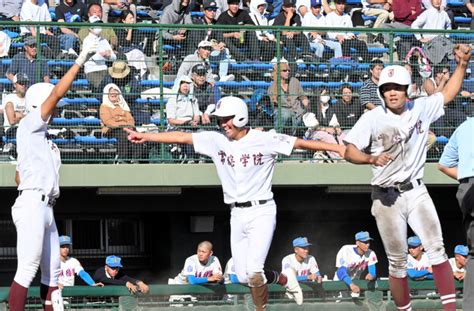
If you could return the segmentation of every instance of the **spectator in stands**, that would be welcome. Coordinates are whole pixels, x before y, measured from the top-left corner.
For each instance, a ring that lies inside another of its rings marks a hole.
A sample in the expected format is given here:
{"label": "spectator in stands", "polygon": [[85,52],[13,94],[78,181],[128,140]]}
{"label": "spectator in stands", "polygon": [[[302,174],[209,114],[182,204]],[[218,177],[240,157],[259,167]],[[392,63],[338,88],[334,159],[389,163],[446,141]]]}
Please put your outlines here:
{"label": "spectator in stands", "polygon": [[[322,58],[326,46],[334,51],[334,57],[342,57],[342,49],[341,44],[337,41],[331,40],[324,37],[326,33],[322,33],[316,31],[312,31],[308,32],[305,32],[310,44],[310,47],[316,50],[315,55]],[[321,0],[311,0],[311,11],[304,15],[302,22],[302,26],[322,27],[326,27],[326,18],[321,12]]]}
{"label": "spectator in stands", "polygon": [[[55,13],[57,21],[61,23],[65,23],[80,22],[87,20],[87,8],[84,3],[80,0],[63,0],[55,9]],[[60,27],[61,34],[59,36],[60,43],[61,49],[72,55],[77,55],[75,50],[79,41],[78,28],[64,27]]]}
{"label": "spectator in stands", "polygon": [[[304,62],[303,57],[310,61],[314,60],[312,51],[311,53],[309,42],[305,35],[301,32],[297,31],[282,31],[281,35],[281,39],[285,48],[282,53],[287,60],[291,63],[295,62],[300,63]],[[296,12],[296,0],[284,0],[282,10],[275,19],[273,25],[276,26],[288,26],[292,27],[294,26],[298,27],[302,26],[301,20],[300,16]],[[300,53],[297,53],[297,48],[300,48]],[[295,69],[296,69],[296,66],[289,66]]]}
{"label": "spectator in stands", "polygon": [[[437,29],[442,30],[446,30],[451,29],[451,22],[448,15],[441,6],[441,0],[431,0],[432,6],[421,13],[417,18],[411,25],[411,29],[429,29],[433,30]],[[427,34],[419,34],[419,33],[414,36],[422,43],[426,43],[432,40],[439,35],[433,33]]]}
{"label": "spectator in stands", "polygon": [[[49,12],[47,4],[45,0],[25,0],[21,8],[20,17],[20,21],[37,22],[51,22],[51,16]],[[22,36],[31,36],[35,38],[39,36],[41,42],[46,42],[52,54],[48,55],[45,55],[47,50],[48,49],[42,49],[43,55],[44,56],[52,58],[60,54],[60,43],[58,38],[45,26],[39,27],[39,33],[37,33],[37,28],[34,26],[20,26]]]}
{"label": "spectator in stands", "polygon": [[[298,128],[302,123],[302,115],[309,105],[309,100],[304,91],[299,80],[296,78],[291,76],[291,71],[287,62],[283,61],[278,64],[273,64],[273,81],[268,90],[268,94],[275,110],[274,119],[274,126],[277,128],[289,126],[289,128],[284,128],[282,131],[294,136]],[[280,85],[278,85],[278,76],[280,80]]]}
{"label": "spectator in stands", "polygon": [[103,10],[103,15],[102,19],[104,23],[108,23],[109,12],[110,14],[111,9],[116,10],[116,9],[120,10],[131,11],[134,17],[138,16],[137,15],[137,11],[136,7],[135,2],[134,0],[103,0],[102,4]]}
{"label": "spectator in stands", "polygon": [[105,262],[105,266],[96,270],[93,276],[94,281],[103,283],[105,285],[124,285],[128,288],[130,292],[135,293],[141,293],[145,294],[149,292],[149,287],[143,281],[132,278],[127,275],[121,270],[124,266],[121,263],[121,258],[115,255],[111,255],[106,258]]}
{"label": "spectator in stands", "polygon": [[98,44],[97,53],[86,62],[84,66],[84,72],[94,93],[98,93],[102,91],[103,87],[111,81],[108,72],[107,61],[116,61],[116,56],[110,44],[105,38],[101,36],[102,30],[101,24],[102,22],[97,16],[92,16],[88,19],[90,23],[94,23],[95,25],[89,29],[89,33],[83,42],[83,46],[88,46],[94,44]]}
{"label": "spectator in stands", "polygon": [[[440,0],[441,9],[446,12],[451,22],[452,29],[457,29],[457,25],[454,18],[455,13],[454,12],[448,5],[448,1],[446,0]],[[422,2],[422,6],[423,10],[427,10],[433,7],[432,1],[430,0],[421,0]]]}
{"label": "spectator in stands", "polygon": [[61,269],[59,274],[58,283],[58,287],[61,289],[67,286],[75,286],[75,274],[79,275],[86,284],[90,286],[104,286],[101,282],[96,283],[88,273],[84,269],[80,263],[77,259],[69,256],[71,249],[72,243],[72,239],[68,236],[59,236],[60,249],[61,263]]}
{"label": "spectator in stands", "polygon": [[418,78],[419,77],[414,77],[413,72],[412,65],[409,63],[405,63],[403,66],[405,67],[412,77],[412,85],[410,86],[409,87],[407,92],[408,96],[408,98],[413,99],[415,99],[421,95],[421,90],[417,82]]}
{"label": "spectator in stands", "polygon": [[433,69],[433,76],[423,81],[423,88],[427,95],[428,96],[429,96],[435,93],[440,92],[443,90],[447,83],[450,77],[449,66],[444,66],[440,67],[437,67]]}
{"label": "spectator in stands", "polygon": [[25,95],[29,85],[29,79],[27,75],[23,73],[17,73],[13,79],[13,83],[15,90],[15,92],[6,96],[2,99],[3,105],[3,111],[5,136],[9,139],[13,139],[16,138],[16,132],[17,128],[16,126],[20,121],[26,114]]}
{"label": "spectator in stands", "polygon": [[206,81],[214,85],[215,81],[212,72],[211,66],[209,62],[209,57],[213,49],[211,41],[201,41],[198,45],[198,47],[195,53],[186,56],[182,62],[178,70],[176,77],[178,79],[183,76],[191,77],[192,73],[192,68],[198,64],[202,64],[207,70],[206,77]]}
{"label": "spectator in stands", "polygon": [[[328,38],[333,40],[337,40],[342,46],[343,56],[351,57],[350,49],[352,48],[356,49],[356,59],[366,62],[370,60],[368,52],[367,44],[363,41],[358,39],[354,33],[348,32],[340,33],[342,32],[328,32]],[[336,0],[336,5],[335,10],[330,13],[326,16],[326,25],[329,27],[342,27],[352,29],[353,27],[352,21],[350,16],[345,12],[346,4],[346,0]]]}
{"label": "spectator in stands", "polygon": [[[126,57],[130,66],[135,68],[139,73],[141,78],[143,78],[147,72],[147,67],[145,59],[145,55],[143,51],[143,37],[140,37],[137,29],[129,28],[125,28],[119,27],[116,32],[118,40],[119,53],[123,53]],[[136,22],[135,16],[133,12],[127,9],[122,12],[118,22],[125,24],[135,24]]]}
{"label": "spectator in stands", "polygon": [[294,239],[292,243],[294,252],[293,254],[290,254],[284,257],[282,261],[282,272],[289,268],[293,268],[297,273],[297,277],[298,281],[311,281],[321,283],[322,279],[317,262],[314,256],[309,254],[309,248],[312,244],[311,245],[306,237],[299,237]]}
{"label": "spectator in stands", "polygon": [[[263,61],[270,61],[274,56],[276,48],[276,39],[274,34],[270,31],[261,29],[263,30],[257,30],[256,33],[257,38],[259,41],[259,46],[261,50],[262,58]],[[249,14],[255,25],[262,26],[269,26],[270,23],[266,16],[267,2],[264,0],[250,0],[250,12]]]}
{"label": "spectator in stands", "polygon": [[409,255],[407,258],[407,273],[409,278],[416,281],[425,280],[433,280],[433,271],[427,255],[423,251],[423,247],[420,240],[418,236],[412,236],[407,239]]}
{"label": "spectator in stands", "polygon": [[335,275],[334,280],[342,280],[350,289],[352,293],[359,294],[361,289],[357,285],[353,283],[353,279],[364,279],[368,281],[374,281],[376,278],[376,265],[378,261],[375,252],[369,248],[372,239],[367,231],[360,231],[355,236],[356,244],[344,245],[337,254],[336,263],[337,270]]}
{"label": "spectator in stands", "polygon": [[217,257],[213,255],[213,246],[211,242],[207,241],[202,241],[197,248],[197,254],[191,256],[186,259],[183,269],[174,279],[174,284],[197,284],[221,282],[223,280],[222,269],[219,261]]}
{"label": "spectator in stands", "polygon": [[217,102],[220,98],[220,92],[218,87],[206,81],[207,70],[205,66],[201,64],[196,64],[192,69],[192,74],[191,78],[192,80],[193,96],[197,99],[199,110],[203,112],[201,119],[202,124],[211,124],[210,115],[214,110]]}
{"label": "spectator in stands", "polygon": [[[90,21],[92,16],[94,16],[98,18],[99,19],[94,19],[95,21],[100,20],[102,20],[103,14],[102,8],[100,4],[94,2],[88,5],[88,19],[90,23]],[[108,41],[112,47],[116,47],[118,43],[117,37],[113,29],[108,27],[102,28],[101,37]],[[84,40],[86,36],[88,36],[90,30],[87,28],[81,28],[79,32],[79,36],[82,42]]]}
{"label": "spectator in stands", "polygon": [[329,115],[335,115],[337,122],[344,132],[348,131],[356,122],[362,114],[363,110],[360,104],[359,98],[353,96],[353,90],[351,84],[343,84],[340,89],[341,98],[335,105],[331,105],[329,111]]}
{"label": "spectator in stands", "polygon": [[12,59],[11,65],[7,71],[6,75],[9,80],[13,82],[14,76],[18,73],[23,73],[27,75],[31,84],[42,82],[50,83],[50,74],[48,66],[46,60],[37,60],[37,50],[36,39],[32,37],[27,37],[24,41],[25,45],[24,48],[26,52],[21,52],[15,55]]}
{"label": "spectator in stands", "polygon": [[[377,17],[373,25],[373,28],[381,28],[381,25],[385,23],[389,20],[393,20],[393,14],[391,6],[391,0],[362,0],[361,2],[363,7],[362,9],[362,13],[367,16],[375,16]],[[384,44],[384,39],[381,33],[376,34],[368,33],[368,42],[370,43],[376,40],[383,44]]]}
{"label": "spectator in stands", "polygon": [[[102,103],[100,106],[100,118],[102,126],[102,133],[109,138],[116,138],[118,141],[116,145],[117,147],[117,154],[116,159],[117,163],[125,161],[128,159],[140,159],[142,156],[142,148],[133,144],[128,141],[126,133],[121,129],[124,127],[135,128],[135,121],[131,113],[129,106],[123,97],[120,89],[117,85],[110,83],[104,87]],[[133,162],[134,160],[129,160]]]}
{"label": "spectator in stands", "polygon": [[223,279],[224,277],[224,283],[226,284],[230,284],[230,283],[234,284],[238,284],[240,283],[236,274],[235,267],[234,263],[233,258],[230,258],[227,263],[225,267],[224,274]]}
{"label": "spectator in stands", "polygon": [[0,21],[19,21],[20,19],[20,13],[23,1],[24,0],[3,0],[2,2],[1,0],[0,11]]}
{"label": "spectator in stands", "polygon": [[[164,8],[163,12],[160,19],[160,24],[179,24],[184,25],[189,24],[193,24],[191,13],[194,6],[194,1],[190,0],[173,0],[171,4]],[[185,55],[188,49],[188,46],[196,46],[197,42],[190,42],[188,32],[193,30],[179,29],[169,29],[161,31],[163,38],[164,44],[181,45],[181,48],[175,51],[178,56]]]}
{"label": "spectator in stands", "polygon": [[360,90],[360,101],[363,108],[366,109],[371,110],[380,105],[382,105],[382,101],[377,94],[378,85],[380,74],[384,67],[383,61],[376,59],[371,62],[370,73],[370,78],[365,81],[364,82]]}
{"label": "spectator in stands", "polygon": [[467,258],[469,253],[469,249],[468,246],[462,245],[457,245],[454,250],[454,257],[449,259],[449,262],[451,266],[453,273],[453,275],[456,280],[463,281],[465,277],[466,270]]}
{"label": "spectator in stands", "polygon": [[[228,10],[224,11],[219,17],[216,24],[221,25],[234,25],[240,27],[234,31],[229,31],[223,32],[223,39],[233,58],[239,61],[249,60],[259,62],[260,60],[260,52],[258,42],[255,31],[246,31],[240,28],[245,25],[255,25],[248,12],[239,8],[240,0],[226,0],[229,6]],[[241,50],[245,48],[247,52]]]}
{"label": "spectator in stands", "polygon": [[474,1],[472,0],[464,0],[466,7],[470,13],[471,14],[471,18],[470,29],[473,30],[474,30]]}

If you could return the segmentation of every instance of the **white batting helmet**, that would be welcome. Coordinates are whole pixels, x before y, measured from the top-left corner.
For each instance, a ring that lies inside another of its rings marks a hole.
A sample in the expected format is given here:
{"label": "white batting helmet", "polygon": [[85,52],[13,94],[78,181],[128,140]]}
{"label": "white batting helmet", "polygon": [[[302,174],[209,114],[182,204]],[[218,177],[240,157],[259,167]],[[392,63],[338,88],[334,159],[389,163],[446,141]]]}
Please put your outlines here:
{"label": "white batting helmet", "polygon": [[398,65],[392,65],[384,68],[381,73],[380,76],[377,91],[377,93],[383,104],[385,106],[384,98],[380,91],[381,86],[385,84],[391,83],[395,83],[395,84],[407,86],[407,91],[408,93],[408,88],[412,83],[411,76],[407,69],[402,66]]}
{"label": "white batting helmet", "polygon": [[[27,112],[30,112],[41,106],[44,103],[51,93],[54,87],[54,85],[50,83],[37,83],[29,87],[25,95],[25,100],[26,108]],[[56,106],[59,107],[66,105],[67,103],[63,101],[59,101]]]}
{"label": "white batting helmet", "polygon": [[216,110],[211,114],[214,116],[221,117],[225,117],[234,116],[233,121],[234,126],[239,127],[244,127],[248,122],[248,111],[247,104],[241,99],[237,97],[232,96],[228,96],[223,98],[218,101],[216,105]]}

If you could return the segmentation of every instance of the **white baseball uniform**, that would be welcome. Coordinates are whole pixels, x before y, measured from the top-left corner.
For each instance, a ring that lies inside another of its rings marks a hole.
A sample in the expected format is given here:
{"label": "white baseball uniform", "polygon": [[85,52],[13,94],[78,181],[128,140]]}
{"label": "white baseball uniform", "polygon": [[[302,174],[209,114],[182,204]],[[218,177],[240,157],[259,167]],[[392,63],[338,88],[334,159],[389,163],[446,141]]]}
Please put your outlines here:
{"label": "white baseball uniform", "polygon": [[304,276],[308,276],[312,274],[316,274],[320,271],[316,260],[314,256],[309,255],[301,262],[298,261],[295,254],[289,254],[283,258],[282,263],[282,272],[289,268],[294,268],[297,273],[298,279]]}
{"label": "white baseball uniform", "polygon": [[[389,274],[400,279],[406,276],[407,248],[407,223],[420,238],[432,265],[440,264],[447,260],[444,247],[440,223],[433,203],[426,188],[421,180],[423,176],[426,157],[426,145],[430,124],[435,121],[444,114],[444,99],[442,93],[437,93],[429,97],[420,98],[406,104],[406,109],[400,116],[381,106],[369,111],[362,116],[344,139],[346,143],[354,144],[359,150],[368,150],[367,153],[375,156],[384,152],[389,154],[393,159],[387,165],[380,167],[372,166],[373,177],[371,183],[374,187],[372,193],[372,213],[376,219],[377,224],[389,261]],[[399,183],[414,187],[410,190],[402,191],[393,190]]]}
{"label": "white baseball uniform", "polygon": [[243,283],[247,283],[249,277],[256,273],[263,273],[264,264],[270,247],[276,223],[276,207],[271,189],[271,184],[276,158],[278,154],[290,155],[297,138],[273,132],[264,132],[250,129],[244,137],[238,140],[229,140],[223,133],[213,132],[192,133],[194,147],[196,152],[211,157],[214,163],[223,188],[224,200],[225,204],[241,203],[246,202],[249,207],[232,207],[231,212],[231,249],[238,279]]}
{"label": "white baseball uniform", "polygon": [[187,258],[185,262],[184,266],[182,270],[175,278],[175,284],[188,284],[188,276],[194,276],[199,278],[208,277],[214,274],[222,273],[222,269],[218,258],[214,256],[210,256],[206,264],[204,266],[199,260],[197,254],[196,254]]}
{"label": "white baseball uniform", "polygon": [[454,257],[452,258],[450,258],[449,261],[451,267],[453,272],[456,273],[465,273],[466,271],[465,267],[459,268],[457,267],[456,262]]}
{"label": "white baseball uniform", "polygon": [[[418,272],[422,271],[426,273],[425,275],[420,275],[420,277],[426,276],[427,273],[431,276],[428,278],[432,279],[432,274],[427,271],[431,266],[428,257],[425,252],[421,254],[421,258],[422,259],[418,260],[413,257],[414,256],[408,255],[407,260],[407,270],[414,270]],[[417,278],[415,274],[413,277]],[[412,277],[411,275],[409,276]]]}
{"label": "white baseball uniform", "polygon": [[[363,255],[359,255],[356,250],[357,246],[355,245],[345,245],[341,248],[337,254],[336,261],[336,268],[347,267],[347,275],[352,279],[360,279],[361,275],[368,267],[370,265],[376,264],[378,261],[375,252],[370,249]],[[339,280],[336,272],[333,280]]]}
{"label": "white baseball uniform", "polygon": [[61,261],[61,268],[59,276],[59,284],[61,284],[64,286],[74,286],[75,282],[75,274],[79,275],[80,272],[84,270],[84,269],[80,263],[77,259],[72,257],[68,257],[65,262]]}
{"label": "white baseball uniform", "polygon": [[234,263],[233,258],[230,258],[227,263],[225,267],[224,274],[224,280],[225,284],[228,284],[233,283],[232,276],[232,275],[236,275],[235,267]]}
{"label": "white baseball uniform", "polygon": [[32,111],[20,121],[17,132],[17,146],[18,158],[17,171],[20,177],[20,183],[18,187],[20,194],[12,208],[12,216],[17,232],[17,251],[18,263],[17,270],[14,280],[23,287],[28,287],[35,276],[39,266],[41,266],[41,283],[51,287],[57,286],[58,277],[60,269],[60,260],[59,239],[52,208],[48,203],[50,199],[56,199],[59,195],[59,169],[61,162],[59,150],[55,144],[46,138],[47,124],[41,117],[41,108]]}

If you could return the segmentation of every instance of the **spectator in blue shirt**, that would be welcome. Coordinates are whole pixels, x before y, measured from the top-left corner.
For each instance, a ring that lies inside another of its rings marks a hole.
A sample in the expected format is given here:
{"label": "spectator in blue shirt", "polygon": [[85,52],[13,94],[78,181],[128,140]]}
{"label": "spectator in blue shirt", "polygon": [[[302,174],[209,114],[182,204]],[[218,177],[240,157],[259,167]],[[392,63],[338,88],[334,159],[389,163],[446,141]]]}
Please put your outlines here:
{"label": "spectator in blue shirt", "polygon": [[21,52],[15,55],[12,59],[11,65],[7,71],[6,75],[9,80],[13,82],[13,78],[18,72],[26,74],[31,84],[42,82],[50,83],[50,74],[47,63],[43,60],[39,60],[36,58],[37,54],[36,39],[32,37],[25,38],[25,52]]}

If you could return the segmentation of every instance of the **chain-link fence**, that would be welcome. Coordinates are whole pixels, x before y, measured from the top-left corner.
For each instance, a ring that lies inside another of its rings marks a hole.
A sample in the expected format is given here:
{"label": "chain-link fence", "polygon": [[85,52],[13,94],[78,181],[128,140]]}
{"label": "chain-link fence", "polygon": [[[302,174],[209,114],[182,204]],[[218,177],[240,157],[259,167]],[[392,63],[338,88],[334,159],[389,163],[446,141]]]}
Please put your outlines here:
{"label": "chain-link fence", "polygon": [[[313,139],[342,144],[345,135],[364,112],[380,104],[375,85],[381,68],[388,64],[403,64],[412,71],[413,84],[409,89],[410,98],[426,96],[440,89],[456,66],[452,53],[453,44],[472,42],[474,31],[464,30],[435,32],[427,30],[348,28],[244,26],[236,25],[203,25],[206,13],[194,12],[190,15],[195,23],[190,25],[164,25],[153,23],[128,23],[126,12],[118,18],[119,24],[49,23],[2,24],[6,51],[1,59],[1,80],[4,127],[1,159],[8,161],[16,160],[15,145],[16,127],[27,110],[23,97],[28,85],[38,82],[56,83],[72,65],[81,46],[99,42],[99,52],[84,66],[51,122],[49,134],[60,149],[64,163],[120,163],[205,162],[209,160],[196,154],[191,146],[158,144],[134,145],[128,142],[123,127],[135,128],[144,132],[219,130],[216,121],[211,115],[217,101],[224,96],[232,95],[241,97],[248,105],[251,127],[271,129],[306,139]],[[431,126],[429,160],[437,159],[453,130],[473,112],[474,79],[469,75],[474,66],[471,61],[459,96],[446,107],[446,115]],[[336,162],[340,160],[335,154],[295,151],[288,159],[321,162]]]}

